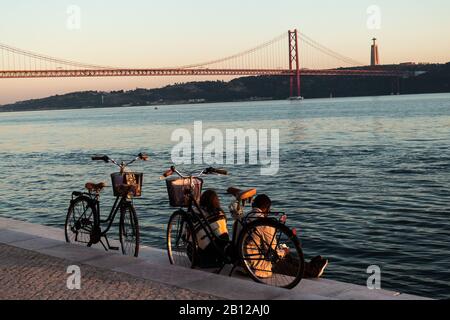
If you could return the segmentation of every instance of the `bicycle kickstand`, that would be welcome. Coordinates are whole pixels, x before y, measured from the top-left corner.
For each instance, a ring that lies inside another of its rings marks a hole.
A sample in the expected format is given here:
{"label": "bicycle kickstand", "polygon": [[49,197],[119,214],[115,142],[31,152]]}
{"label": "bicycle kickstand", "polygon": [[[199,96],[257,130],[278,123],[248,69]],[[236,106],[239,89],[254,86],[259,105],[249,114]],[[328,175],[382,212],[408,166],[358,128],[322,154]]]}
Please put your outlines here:
{"label": "bicycle kickstand", "polygon": [[106,251],[111,250],[118,251],[119,249],[119,247],[115,247],[111,246],[108,239],[106,235],[104,237],[106,241],[107,247],[102,243],[104,242],[100,240],[100,241],[105,249]]}
{"label": "bicycle kickstand", "polygon": [[226,265],[224,262],[221,267],[214,273],[218,274],[222,274],[221,273],[225,267]]}
{"label": "bicycle kickstand", "polygon": [[236,264],[233,264],[232,268],[229,274],[229,277],[232,277],[232,275],[237,266]]}
{"label": "bicycle kickstand", "polygon": [[106,251],[108,251],[108,249],[105,245],[101,239],[99,240],[101,241],[99,241],[105,250]]}

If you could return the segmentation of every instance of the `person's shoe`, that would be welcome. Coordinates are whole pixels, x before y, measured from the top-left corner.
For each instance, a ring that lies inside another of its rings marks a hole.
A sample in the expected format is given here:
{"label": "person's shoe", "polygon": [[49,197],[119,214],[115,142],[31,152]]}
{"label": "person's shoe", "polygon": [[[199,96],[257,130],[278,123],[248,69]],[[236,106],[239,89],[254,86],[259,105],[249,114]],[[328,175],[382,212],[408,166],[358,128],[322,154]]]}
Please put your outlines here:
{"label": "person's shoe", "polygon": [[321,261],[317,262],[317,266],[316,264],[317,270],[318,271],[316,277],[317,278],[321,278],[325,270],[328,265],[328,260],[326,259],[322,259]]}

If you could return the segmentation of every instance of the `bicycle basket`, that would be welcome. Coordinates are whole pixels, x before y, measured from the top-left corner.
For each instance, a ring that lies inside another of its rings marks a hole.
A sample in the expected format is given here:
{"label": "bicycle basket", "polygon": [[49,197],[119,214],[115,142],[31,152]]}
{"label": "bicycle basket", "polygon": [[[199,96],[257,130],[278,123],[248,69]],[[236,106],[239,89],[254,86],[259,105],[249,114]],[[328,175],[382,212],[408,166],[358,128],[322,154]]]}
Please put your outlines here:
{"label": "bicycle basket", "polygon": [[111,174],[112,185],[113,187],[113,192],[115,197],[123,195],[123,190],[122,185],[136,185],[135,189],[131,192],[132,196],[136,197],[140,197],[142,195],[143,173],[126,172],[122,174],[120,173],[115,173]]}
{"label": "bicycle basket", "polygon": [[[169,197],[170,205],[173,207],[189,207],[189,193],[191,189],[191,178],[176,178],[166,180],[167,189]],[[201,193],[202,192],[203,180],[200,178],[192,178],[193,190],[193,196],[196,201],[200,201]]]}

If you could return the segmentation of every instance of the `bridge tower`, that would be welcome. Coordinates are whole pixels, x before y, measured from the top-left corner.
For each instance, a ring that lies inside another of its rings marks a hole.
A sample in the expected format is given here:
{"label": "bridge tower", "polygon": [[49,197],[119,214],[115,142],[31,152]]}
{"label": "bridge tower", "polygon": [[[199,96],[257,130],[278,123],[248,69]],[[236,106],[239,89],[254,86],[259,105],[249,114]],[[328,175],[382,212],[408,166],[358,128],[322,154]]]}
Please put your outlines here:
{"label": "bridge tower", "polygon": [[296,29],[293,31],[288,30],[289,48],[289,69],[291,73],[290,76],[290,97],[294,97],[294,83],[296,83],[296,89],[297,97],[301,97],[301,89],[300,74],[299,43],[298,30]]}

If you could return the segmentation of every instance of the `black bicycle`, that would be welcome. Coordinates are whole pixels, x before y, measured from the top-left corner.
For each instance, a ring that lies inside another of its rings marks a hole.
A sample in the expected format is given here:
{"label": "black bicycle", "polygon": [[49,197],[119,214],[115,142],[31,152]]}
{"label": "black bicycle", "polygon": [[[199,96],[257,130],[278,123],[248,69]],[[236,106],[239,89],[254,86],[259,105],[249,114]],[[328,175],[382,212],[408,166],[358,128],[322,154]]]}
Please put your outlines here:
{"label": "black bicycle", "polygon": [[[113,193],[116,198],[109,215],[105,220],[101,220],[100,203],[100,193],[106,186],[105,182],[97,184],[89,182],[85,186],[88,192],[73,192],[65,223],[65,238],[68,243],[83,243],[90,247],[95,244],[101,243],[105,250],[119,250],[119,248],[111,246],[107,237],[107,234],[111,228],[116,216],[120,211],[119,232],[119,236],[122,252],[125,255],[138,257],[139,251],[139,223],[133,203],[133,198],[142,196],[143,173],[127,172],[124,170],[137,160],[148,161],[148,155],[141,153],[131,161],[118,163],[107,156],[96,156],[92,157],[92,161],[102,161],[106,163],[112,163],[120,168],[120,172],[111,174]],[[107,224],[104,230],[101,229],[103,224]]]}
{"label": "black bicycle", "polygon": [[[226,192],[234,197],[229,207],[236,224],[233,230],[232,240],[224,247],[217,245],[217,238],[208,221],[208,214],[200,207],[199,202],[202,191],[203,181],[200,177],[204,175],[228,175],[225,170],[210,168],[203,170],[197,175],[183,175],[174,167],[165,172],[161,178],[165,179],[177,173],[178,178],[166,179],[167,188],[171,206],[180,208],[171,215],[167,230],[167,249],[170,262],[172,264],[193,268],[200,266],[199,242],[203,240],[197,237],[208,237],[220,259],[220,267],[217,273],[221,273],[226,265],[233,265],[229,277],[237,267],[244,268],[245,272],[255,281],[269,285],[290,289],[295,287],[302,279],[304,270],[304,256],[295,229],[291,229],[286,226],[287,215],[280,213],[272,213],[268,216],[255,218],[250,215],[245,215],[244,210],[246,203],[251,203],[257,192],[256,189],[242,191],[236,188],[229,188]],[[240,226],[240,232],[236,232],[236,225]]]}

